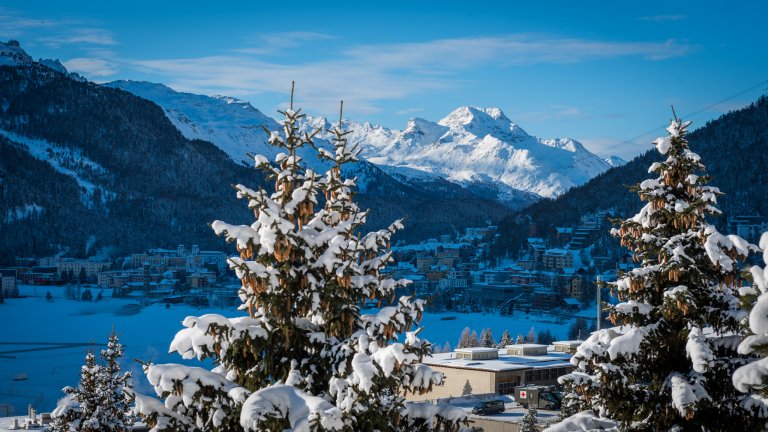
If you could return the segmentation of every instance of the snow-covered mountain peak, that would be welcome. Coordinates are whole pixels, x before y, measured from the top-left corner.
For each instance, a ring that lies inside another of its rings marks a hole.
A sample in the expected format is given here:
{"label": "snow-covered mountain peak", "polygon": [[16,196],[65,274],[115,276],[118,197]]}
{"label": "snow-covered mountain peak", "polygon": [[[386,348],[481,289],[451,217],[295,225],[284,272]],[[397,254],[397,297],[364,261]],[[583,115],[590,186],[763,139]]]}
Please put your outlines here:
{"label": "snow-covered mountain peak", "polygon": [[[472,191],[507,202],[523,199],[529,201],[536,195],[553,197],[574,186],[581,184],[611,167],[607,162],[589,152],[577,141],[569,138],[544,140],[529,135],[507,117],[500,109],[465,106],[455,110],[437,123],[420,118],[410,119],[403,130],[393,130],[376,124],[345,119],[343,123],[350,144],[358,146],[363,158],[386,169],[398,170],[398,176],[420,182],[436,176],[459,184]],[[244,101],[224,96],[211,97],[177,92],[163,85],[125,81],[119,81],[107,85],[123,89],[157,103],[184,136],[213,142],[237,161],[242,161],[246,152],[273,156],[277,150],[266,144],[266,135],[262,129],[277,130],[280,125]],[[324,146],[334,137],[328,132],[338,123],[325,117],[305,116],[299,126],[302,132],[321,131],[315,136],[317,145]],[[317,159],[306,157],[308,163]]]}
{"label": "snow-covered mountain peak", "polygon": [[579,152],[588,152],[582,144],[578,141],[565,137],[567,138],[542,139],[540,142],[543,144],[551,147],[569,151],[574,153]]}
{"label": "snow-covered mountain peak", "polygon": [[331,129],[335,125],[328,121],[327,117],[323,116],[317,117],[305,116],[303,120],[299,125],[299,131],[307,133],[311,133],[320,128],[320,134],[323,135],[327,131]]}
{"label": "snow-covered mountain peak", "polygon": [[228,96],[220,95],[212,95],[211,98],[222,101],[228,104],[238,106],[244,109],[258,111],[255,107],[252,106],[250,102],[232,97]]}
{"label": "snow-covered mountain peak", "polygon": [[21,47],[18,41],[10,40],[6,43],[0,42],[0,66],[26,66],[31,65],[34,61]]}
{"label": "snow-covered mountain peak", "polygon": [[486,135],[491,135],[512,142],[521,141],[530,137],[524,130],[514,123],[498,108],[493,107],[489,108],[482,108],[474,106],[464,106],[458,108],[439,121],[438,124],[459,132],[467,132],[481,139]]}
{"label": "snow-covered mountain peak", "polygon": [[626,161],[620,157],[615,155],[613,155],[609,157],[605,159],[604,159],[607,163],[613,167],[616,167],[624,165],[628,162]]}
{"label": "snow-covered mountain peak", "polygon": [[37,62],[51,69],[64,74],[69,74],[69,73],[65,66],[57,59],[53,60],[54,59],[44,59],[40,58]]}
{"label": "snow-covered mountain peak", "polygon": [[34,61],[32,57],[21,47],[18,41],[10,39],[7,43],[0,42],[0,66],[21,67],[30,67],[36,64],[41,65],[57,72],[67,75],[71,78],[80,81],[88,81],[77,73],[69,73],[65,66],[57,59],[44,59],[40,58],[38,61]]}
{"label": "snow-covered mountain peak", "polygon": [[435,142],[439,140],[439,138],[449,131],[449,127],[434,123],[424,119],[418,118],[413,118],[408,121],[405,129],[401,133],[400,139],[415,145],[425,144]]}
{"label": "snow-covered mountain peak", "polygon": [[[464,106],[455,110],[436,123],[417,118],[411,119],[402,131],[379,128],[368,132],[363,128],[350,135],[350,142],[360,143],[363,150],[362,156],[376,164],[397,167],[406,167],[412,170],[399,173],[407,176],[415,170],[425,171],[471,188],[486,190],[493,189],[498,196],[502,190],[513,189],[531,192],[547,197],[553,197],[576,185],[581,184],[610,167],[608,163],[590,152],[578,141],[568,138],[543,140],[527,134],[524,130],[514,123],[498,108],[481,108],[473,106]],[[499,185],[490,188],[491,183]]]}

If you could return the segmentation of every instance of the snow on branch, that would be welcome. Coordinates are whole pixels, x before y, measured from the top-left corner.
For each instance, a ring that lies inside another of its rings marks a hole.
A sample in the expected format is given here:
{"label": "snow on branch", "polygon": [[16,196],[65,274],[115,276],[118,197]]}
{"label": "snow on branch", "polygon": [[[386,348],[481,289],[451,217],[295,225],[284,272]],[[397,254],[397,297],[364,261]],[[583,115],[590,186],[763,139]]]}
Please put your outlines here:
{"label": "snow on branch", "polygon": [[655,330],[658,326],[658,323],[646,326],[634,327],[628,327],[623,329],[623,333],[610,340],[610,345],[607,350],[611,360],[615,360],[620,355],[626,358],[630,358],[634,356],[639,352],[640,346],[646,339],[651,331]]}
{"label": "snow on branch", "polygon": [[699,382],[694,379],[692,384],[688,378],[676,372],[669,375],[665,385],[671,390],[672,405],[683,417],[690,418],[695,414],[697,404],[703,400],[708,400],[709,397],[704,387]]}
{"label": "snow on branch", "polygon": [[329,431],[340,430],[344,427],[341,411],[323,398],[310,395],[292,386],[278,384],[270,386],[255,392],[248,397],[243,404],[240,419],[240,425],[247,431],[262,431],[261,424],[271,419],[287,419],[292,432],[310,432],[314,430],[311,426],[317,422],[325,430]]}
{"label": "snow on branch", "polygon": [[706,239],[704,247],[711,262],[721,267],[726,271],[732,271],[734,268],[734,264],[737,257],[742,261],[751,252],[759,252],[758,248],[737,235],[722,235],[712,226],[708,226],[705,230]]}
{"label": "snow on branch", "polygon": [[765,383],[768,382],[768,358],[763,358],[763,359],[753,362],[737,369],[733,376],[733,382],[736,389],[744,393],[752,391],[754,389],[765,389]]}
{"label": "snow on branch", "polygon": [[591,410],[587,410],[575,414],[560,422],[546,428],[543,432],[591,432],[595,431],[616,432],[620,431],[618,422],[608,418],[603,418],[596,416]]}
{"label": "snow on branch", "polygon": [[189,419],[166,407],[162,402],[155,398],[141,394],[131,390],[126,390],[126,394],[133,402],[133,414],[146,418],[148,424],[152,427],[149,432],[158,432],[167,430],[172,431],[183,429],[194,431],[195,426]]}
{"label": "snow on branch", "polygon": [[692,327],[688,335],[688,340],[686,344],[686,351],[693,364],[693,369],[699,373],[705,373],[713,364],[714,358],[714,354],[708,342],[708,338],[703,333],[701,329],[697,327]]}
{"label": "snow on branch", "polygon": [[189,316],[181,323],[187,328],[178,331],[169,348],[169,352],[177,352],[185,359],[197,358],[201,360],[214,355],[220,357],[227,352],[230,344],[237,340],[244,338],[261,338],[266,339],[268,335],[261,320],[257,318],[245,317],[229,318],[216,314],[207,314],[199,317]]}
{"label": "snow on branch", "polygon": [[[221,375],[202,368],[175,364],[156,365],[150,364],[145,366],[145,373],[149,382],[154,388],[157,395],[165,398],[165,408],[185,412],[197,419],[197,425],[202,428],[213,427],[218,428],[227,415],[246,399],[250,392],[225,378]],[[206,407],[201,407],[199,403],[202,397],[207,401]]]}

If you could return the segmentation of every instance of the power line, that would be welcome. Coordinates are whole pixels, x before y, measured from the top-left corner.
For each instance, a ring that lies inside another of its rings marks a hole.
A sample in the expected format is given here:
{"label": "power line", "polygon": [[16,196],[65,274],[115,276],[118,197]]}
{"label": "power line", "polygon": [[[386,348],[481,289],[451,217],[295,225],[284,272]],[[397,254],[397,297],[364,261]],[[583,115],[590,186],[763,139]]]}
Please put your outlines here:
{"label": "power line", "polygon": [[[730,100],[754,90],[764,85],[768,84],[768,80],[763,80],[758,83],[744,90],[738,92],[710,105],[704,107],[698,110],[683,116],[680,118],[690,118]],[[658,130],[666,127],[668,125],[661,125],[641,134],[625,140],[604,149],[603,152],[617,148],[626,144],[636,144],[635,141]]]}

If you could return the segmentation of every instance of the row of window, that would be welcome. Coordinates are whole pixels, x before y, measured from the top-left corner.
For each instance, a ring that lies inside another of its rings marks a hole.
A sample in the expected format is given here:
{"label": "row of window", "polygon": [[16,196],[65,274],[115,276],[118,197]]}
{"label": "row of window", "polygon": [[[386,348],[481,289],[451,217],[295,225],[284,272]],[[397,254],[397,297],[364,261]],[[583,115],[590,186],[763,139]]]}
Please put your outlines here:
{"label": "row of window", "polygon": [[525,380],[528,384],[530,382],[554,380],[563,375],[567,373],[565,368],[551,368],[549,369],[538,369],[530,370],[525,372]]}

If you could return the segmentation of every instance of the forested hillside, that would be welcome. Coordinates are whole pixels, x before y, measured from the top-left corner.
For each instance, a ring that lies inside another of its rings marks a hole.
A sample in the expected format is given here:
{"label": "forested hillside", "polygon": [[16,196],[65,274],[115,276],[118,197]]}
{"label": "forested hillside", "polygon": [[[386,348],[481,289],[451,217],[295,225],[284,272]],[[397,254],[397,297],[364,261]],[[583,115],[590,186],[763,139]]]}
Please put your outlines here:
{"label": "forested hillside", "polygon": [[[743,215],[757,215],[768,216],[768,202],[765,198],[765,191],[768,184],[768,122],[768,97],[763,96],[752,104],[740,110],[731,112],[698,128],[689,135],[690,149],[701,156],[713,184],[724,194],[718,197],[718,205],[724,214],[712,221],[716,226],[723,227],[728,216]],[[617,214],[625,217],[638,211],[643,204],[629,187],[648,177],[648,166],[661,159],[658,153],[648,142],[648,151],[623,166],[613,168],[599,175],[583,185],[572,189],[555,199],[537,202],[521,212],[500,222],[501,241],[498,246],[498,252],[518,250],[526,235],[550,236],[556,226],[570,226],[576,224],[582,215],[608,209],[615,209]],[[659,131],[659,135],[664,135],[664,131]]]}

